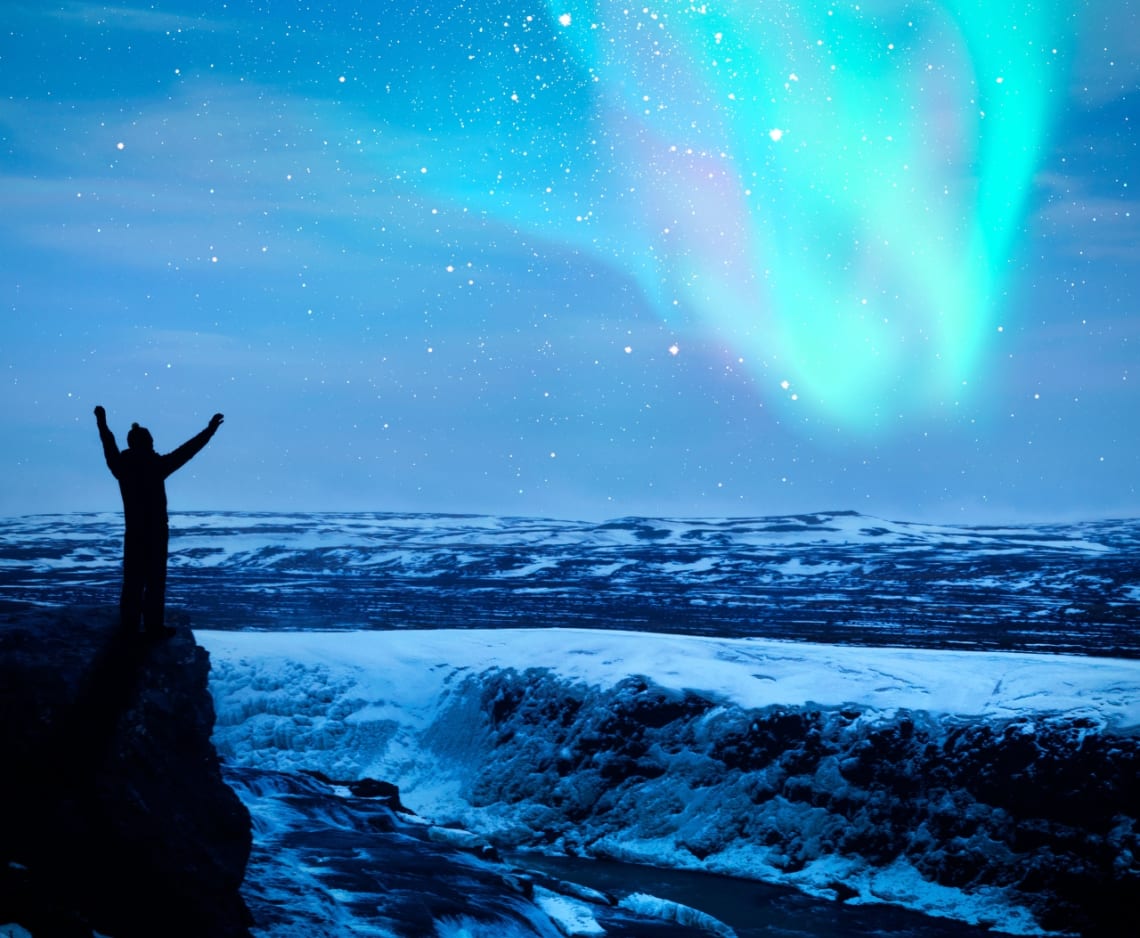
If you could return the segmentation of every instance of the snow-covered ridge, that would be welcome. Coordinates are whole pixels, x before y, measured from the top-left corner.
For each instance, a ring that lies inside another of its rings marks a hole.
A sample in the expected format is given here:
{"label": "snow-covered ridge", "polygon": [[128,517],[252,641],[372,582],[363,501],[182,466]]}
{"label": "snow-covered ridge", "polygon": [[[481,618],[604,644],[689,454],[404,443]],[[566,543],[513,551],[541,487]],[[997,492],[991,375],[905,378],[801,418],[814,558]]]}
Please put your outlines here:
{"label": "snow-covered ridge", "polygon": [[[1060,651],[1113,656],[1140,656],[1135,623],[1140,617],[1140,522],[1133,520],[995,527],[914,524],[883,521],[846,511],[770,518],[698,519],[627,518],[601,523],[457,515],[192,513],[172,516],[170,600],[190,606],[196,623],[213,627],[321,628],[490,627],[523,623],[784,638],[822,642]],[[122,523],[116,514],[41,516],[0,520],[0,597],[46,603],[64,586],[77,602],[104,602],[116,593]]]}
{"label": "snow-covered ridge", "polygon": [[336,777],[378,776],[399,783],[406,803],[439,822],[455,822],[509,845],[575,851],[776,881],[857,901],[890,902],[1022,934],[1071,928],[1092,911],[1080,907],[1080,890],[1097,889],[1103,906],[1135,880],[1139,851],[1133,794],[1140,720],[1140,662],[1082,657],[819,646],[813,644],[578,630],[522,629],[311,633],[198,632],[198,640],[211,652],[219,752],[239,764],[281,770],[318,769]]}

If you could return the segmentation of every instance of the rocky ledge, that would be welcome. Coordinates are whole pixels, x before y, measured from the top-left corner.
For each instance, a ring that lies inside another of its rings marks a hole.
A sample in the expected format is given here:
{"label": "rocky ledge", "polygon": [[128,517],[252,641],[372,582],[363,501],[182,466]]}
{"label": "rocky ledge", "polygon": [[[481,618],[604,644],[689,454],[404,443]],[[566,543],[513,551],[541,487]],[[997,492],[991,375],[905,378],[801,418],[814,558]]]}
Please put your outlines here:
{"label": "rocky ledge", "polygon": [[157,935],[232,938],[249,934],[250,917],[240,891],[251,844],[250,814],[224,780],[211,739],[215,712],[207,684],[209,660],[183,620],[171,638],[157,642],[121,634],[113,613],[105,609],[40,612],[9,607],[0,616],[0,748],[6,761],[0,779],[0,923],[17,923],[34,936],[87,937],[97,933],[126,938]]}

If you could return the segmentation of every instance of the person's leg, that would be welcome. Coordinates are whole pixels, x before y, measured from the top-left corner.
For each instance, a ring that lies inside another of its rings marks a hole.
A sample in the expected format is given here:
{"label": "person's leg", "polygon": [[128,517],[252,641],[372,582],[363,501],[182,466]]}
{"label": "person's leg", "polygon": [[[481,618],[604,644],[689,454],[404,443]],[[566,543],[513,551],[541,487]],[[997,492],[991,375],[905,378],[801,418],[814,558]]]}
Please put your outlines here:
{"label": "person's leg", "polygon": [[120,601],[120,622],[123,629],[132,634],[139,631],[143,609],[143,598],[146,580],[146,546],[144,541],[133,532],[128,532],[124,539],[123,580]]}
{"label": "person's leg", "polygon": [[149,539],[146,561],[146,584],[143,613],[147,633],[157,634],[164,632],[164,611],[168,545],[167,531],[165,526],[160,530],[155,531]]}

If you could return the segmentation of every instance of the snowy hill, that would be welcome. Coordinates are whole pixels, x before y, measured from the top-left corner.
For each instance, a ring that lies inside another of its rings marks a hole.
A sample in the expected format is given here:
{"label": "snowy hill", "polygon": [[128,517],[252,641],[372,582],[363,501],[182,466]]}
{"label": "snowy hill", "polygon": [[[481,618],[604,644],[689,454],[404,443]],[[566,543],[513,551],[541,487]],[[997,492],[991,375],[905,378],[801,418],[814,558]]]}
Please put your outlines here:
{"label": "snowy hill", "polygon": [[[190,607],[197,621],[216,627],[466,628],[540,624],[715,635],[759,636],[833,643],[1060,651],[1115,656],[1140,656],[1140,523],[1135,520],[1003,527],[950,526],[887,522],[845,511],[756,519],[623,519],[602,523],[476,516],[376,514],[185,514],[172,517],[170,601]],[[116,597],[121,529],[118,514],[39,516],[0,520],[0,598],[42,602],[63,586],[79,602],[105,601]]]}

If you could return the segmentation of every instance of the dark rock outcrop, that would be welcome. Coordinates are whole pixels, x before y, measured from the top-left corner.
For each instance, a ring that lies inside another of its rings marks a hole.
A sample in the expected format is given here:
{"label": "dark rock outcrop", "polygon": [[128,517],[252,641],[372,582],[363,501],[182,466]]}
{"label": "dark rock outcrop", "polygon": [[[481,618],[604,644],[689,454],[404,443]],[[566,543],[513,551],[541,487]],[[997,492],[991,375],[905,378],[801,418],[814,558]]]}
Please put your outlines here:
{"label": "dark rock outcrop", "polygon": [[157,643],[120,634],[113,611],[85,610],[43,613],[7,608],[0,622],[0,747],[5,759],[0,790],[0,922],[18,922],[35,935],[90,936],[93,931],[121,938],[158,935],[227,938],[247,935],[250,918],[239,890],[252,843],[249,813],[222,778],[219,761],[210,740],[215,715],[207,684],[209,658],[182,621],[171,639]]}

